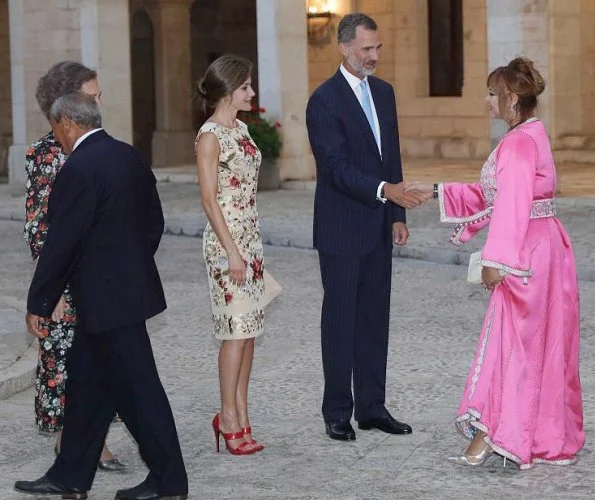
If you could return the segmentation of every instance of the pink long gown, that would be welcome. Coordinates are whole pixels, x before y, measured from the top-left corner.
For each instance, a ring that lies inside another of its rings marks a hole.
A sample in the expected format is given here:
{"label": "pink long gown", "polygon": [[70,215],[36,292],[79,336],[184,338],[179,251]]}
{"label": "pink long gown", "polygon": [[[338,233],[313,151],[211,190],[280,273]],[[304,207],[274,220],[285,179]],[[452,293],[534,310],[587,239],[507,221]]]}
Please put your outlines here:
{"label": "pink long gown", "polygon": [[455,224],[452,242],[461,245],[484,227],[489,227],[486,243],[482,251],[482,264],[508,272],[504,281],[492,292],[476,352],[456,419],[457,430],[471,440],[479,429],[486,433],[486,440],[496,452],[519,464],[521,469],[530,468],[534,463],[570,464],[576,461],[575,455],[584,445],[582,394],[579,372],[579,297],[573,249],[565,229],[557,218],[554,197],[556,186],[556,173],[547,132],[540,121],[531,119],[506,134],[491,154],[482,168],[480,184],[445,183],[439,186],[440,217],[442,222]]}

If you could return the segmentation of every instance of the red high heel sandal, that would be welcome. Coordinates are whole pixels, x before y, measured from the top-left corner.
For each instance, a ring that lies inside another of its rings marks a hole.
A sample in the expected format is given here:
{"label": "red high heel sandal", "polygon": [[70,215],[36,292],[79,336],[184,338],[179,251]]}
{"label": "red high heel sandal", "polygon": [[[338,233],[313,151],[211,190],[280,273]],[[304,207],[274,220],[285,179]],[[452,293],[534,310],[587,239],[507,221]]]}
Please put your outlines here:
{"label": "red high heel sandal", "polygon": [[[251,441],[247,442],[251,447],[255,449],[255,451],[261,451],[264,449],[264,445],[263,445],[252,438]],[[252,434],[251,429],[251,427],[246,427],[241,429],[244,435],[250,434],[251,435]]]}
{"label": "red high heel sandal", "polygon": [[216,414],[213,419],[212,423],[216,444],[216,451],[220,452],[219,435],[223,436],[227,450],[234,455],[247,455],[255,453],[257,450],[245,441],[235,448],[230,446],[229,441],[239,439],[243,439],[244,433],[243,431],[232,433],[225,433],[220,430],[219,421],[219,414]]}

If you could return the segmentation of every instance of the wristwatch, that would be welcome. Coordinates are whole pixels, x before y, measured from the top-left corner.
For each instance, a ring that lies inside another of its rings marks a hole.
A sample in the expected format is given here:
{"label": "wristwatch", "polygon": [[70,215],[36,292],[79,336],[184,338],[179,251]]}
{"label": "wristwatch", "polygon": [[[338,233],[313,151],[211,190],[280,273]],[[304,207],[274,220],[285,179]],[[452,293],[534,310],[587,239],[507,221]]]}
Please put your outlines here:
{"label": "wristwatch", "polygon": [[438,185],[436,182],[433,186],[433,198],[436,199],[438,198]]}
{"label": "wristwatch", "polygon": [[385,185],[383,184],[380,190],[380,197],[381,199],[385,199],[385,194],[384,187]]}

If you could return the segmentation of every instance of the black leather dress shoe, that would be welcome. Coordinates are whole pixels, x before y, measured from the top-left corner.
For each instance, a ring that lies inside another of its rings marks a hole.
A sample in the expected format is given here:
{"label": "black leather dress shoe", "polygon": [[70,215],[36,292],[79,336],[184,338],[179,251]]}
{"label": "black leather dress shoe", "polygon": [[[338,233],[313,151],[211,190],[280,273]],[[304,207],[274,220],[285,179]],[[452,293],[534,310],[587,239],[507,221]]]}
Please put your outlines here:
{"label": "black leather dress shoe", "polygon": [[412,428],[408,424],[400,422],[392,417],[387,411],[383,416],[374,419],[358,421],[358,428],[362,430],[378,429],[380,431],[392,434],[412,434]]}
{"label": "black leather dress shoe", "polygon": [[119,461],[119,459],[114,455],[113,458],[108,460],[100,460],[98,463],[98,469],[105,471],[116,472],[123,472],[127,470],[127,466],[123,463]]}
{"label": "black leather dress shoe", "polygon": [[66,488],[53,482],[47,477],[45,475],[38,479],[33,481],[16,481],[14,485],[15,490],[20,492],[39,496],[44,495],[60,496],[64,499],[71,500],[83,500],[88,498],[87,492],[74,488]]}
{"label": "black leather dress shoe", "polygon": [[186,500],[188,495],[167,495],[163,496],[158,493],[149,485],[144,481],[133,488],[118,490],[115,497],[115,500]]}
{"label": "black leather dress shoe", "polygon": [[349,421],[331,421],[326,423],[326,433],[331,439],[344,441],[355,440],[356,438],[355,432]]}

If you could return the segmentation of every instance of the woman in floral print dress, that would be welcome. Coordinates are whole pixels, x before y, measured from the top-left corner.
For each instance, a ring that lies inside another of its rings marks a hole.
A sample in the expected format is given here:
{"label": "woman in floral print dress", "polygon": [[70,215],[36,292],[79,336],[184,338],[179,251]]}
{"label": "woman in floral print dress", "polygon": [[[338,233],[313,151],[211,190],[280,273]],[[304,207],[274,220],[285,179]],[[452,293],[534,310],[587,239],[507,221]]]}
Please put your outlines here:
{"label": "woman in floral print dress", "polygon": [[208,273],[215,337],[222,340],[219,356],[219,374],[221,397],[221,410],[212,421],[218,448],[219,434],[223,434],[227,448],[232,454],[243,455],[259,451],[264,448],[252,438],[248,415],[248,386],[254,351],[254,339],[263,332],[265,297],[265,279],[263,265],[263,249],[255,197],[261,154],[249,135],[247,126],[236,118],[237,112],[251,110],[251,101],[255,94],[251,86],[252,63],[238,56],[228,55],[219,58],[210,65],[198,86],[198,93],[214,110],[212,116],[203,124],[196,138],[195,146],[202,204],[209,222],[204,232],[203,251]]}
{"label": "woman in floral print dress", "polygon": [[[46,324],[48,336],[39,342],[39,355],[36,373],[35,388],[35,414],[37,426],[41,432],[57,433],[55,451],[59,450],[64,414],[66,379],[66,357],[72,343],[76,328],[76,314],[68,286],[53,313]],[[47,236],[48,227],[47,214],[49,194],[56,177],[66,159],[60,144],[51,132],[30,146],[26,153],[25,166],[27,176],[26,185],[26,219],[24,229],[24,236],[30,248],[33,260],[37,260]],[[100,91],[96,72],[76,62],[64,61],[55,65],[39,80],[36,95],[39,106],[49,121],[49,111],[54,101],[60,96],[70,92],[80,90],[93,96],[99,101]],[[99,467],[104,470],[122,470],[125,466],[104,446],[101,456]]]}

